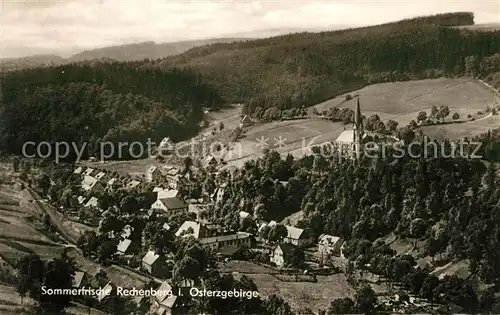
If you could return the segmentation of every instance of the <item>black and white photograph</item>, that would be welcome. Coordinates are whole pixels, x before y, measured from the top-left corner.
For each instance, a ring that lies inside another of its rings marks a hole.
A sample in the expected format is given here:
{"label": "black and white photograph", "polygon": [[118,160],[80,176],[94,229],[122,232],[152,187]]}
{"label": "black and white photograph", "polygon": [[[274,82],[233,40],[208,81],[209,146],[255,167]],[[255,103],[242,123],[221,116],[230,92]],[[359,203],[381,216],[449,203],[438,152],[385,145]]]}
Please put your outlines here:
{"label": "black and white photograph", "polygon": [[500,314],[500,57],[500,0],[261,0],[2,0],[0,7],[0,315],[312,315],[361,314]]}

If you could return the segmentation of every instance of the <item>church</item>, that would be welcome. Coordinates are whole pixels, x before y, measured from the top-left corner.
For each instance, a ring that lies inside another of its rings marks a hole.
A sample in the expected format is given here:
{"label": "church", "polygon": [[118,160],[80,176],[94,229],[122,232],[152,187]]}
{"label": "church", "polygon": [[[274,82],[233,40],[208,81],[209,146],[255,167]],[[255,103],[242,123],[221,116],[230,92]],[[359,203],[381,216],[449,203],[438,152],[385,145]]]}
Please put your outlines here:
{"label": "church", "polygon": [[356,97],[357,100],[352,129],[348,129],[343,131],[334,142],[334,146],[340,150],[344,156],[348,156],[354,159],[359,159],[361,155],[362,151],[362,140],[365,135],[364,131],[359,99],[359,96]]}

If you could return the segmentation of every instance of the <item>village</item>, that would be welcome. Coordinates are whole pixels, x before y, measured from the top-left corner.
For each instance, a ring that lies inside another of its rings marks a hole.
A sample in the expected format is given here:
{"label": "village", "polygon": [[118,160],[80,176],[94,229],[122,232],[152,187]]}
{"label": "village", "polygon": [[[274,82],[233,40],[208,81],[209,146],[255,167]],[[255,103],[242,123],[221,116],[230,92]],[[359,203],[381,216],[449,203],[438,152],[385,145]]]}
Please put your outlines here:
{"label": "village", "polygon": [[[207,209],[216,207],[224,200],[230,175],[225,182],[217,171],[220,161],[212,157],[205,159],[205,170],[214,171],[207,175],[219,179],[214,187],[203,187],[200,198],[190,198],[182,193],[182,188],[196,170],[184,173],[177,168],[169,166],[150,166],[144,174],[143,181],[137,179],[112,177],[104,171],[80,166],[74,169],[74,174],[81,177],[81,187],[85,193],[77,197],[78,206],[99,214],[101,226],[113,209],[101,209],[98,196],[93,194],[96,187],[103,187],[111,193],[121,187],[131,192],[144,191],[140,188],[149,187],[148,195],[152,203],[149,209],[139,209],[138,215],[149,220],[156,220],[163,217],[181,216],[191,218],[182,222],[176,230],[167,222],[161,225],[164,233],[173,233],[176,239],[185,238],[192,238],[203,248],[210,249],[222,264],[233,259],[243,260],[251,256],[255,262],[276,270],[277,274],[293,275],[293,281],[315,281],[316,270],[322,274],[338,272],[339,267],[345,268],[346,259],[342,257],[342,239],[332,235],[322,235],[317,239],[311,238],[305,229],[273,221],[255,220],[254,214],[246,211],[239,211],[239,228],[233,229],[214,223],[207,215]],[[141,262],[139,267],[134,268],[151,276],[162,283],[160,289],[165,290],[173,289],[168,281],[172,276],[172,254],[167,251],[158,252],[152,247],[131,251],[134,246],[132,236],[133,228],[127,224],[120,235],[114,238],[118,240],[114,254],[121,263],[126,265],[139,258]],[[152,305],[158,315],[172,312],[177,306],[175,296],[157,300]],[[84,273],[80,271],[75,278],[75,287],[84,286]],[[105,287],[110,291],[113,285],[110,281]],[[186,287],[192,286],[194,282],[185,282]],[[282,181],[278,183],[285,187],[289,183]],[[98,302],[104,302],[106,296],[101,296]],[[148,243],[142,235],[141,244]]]}

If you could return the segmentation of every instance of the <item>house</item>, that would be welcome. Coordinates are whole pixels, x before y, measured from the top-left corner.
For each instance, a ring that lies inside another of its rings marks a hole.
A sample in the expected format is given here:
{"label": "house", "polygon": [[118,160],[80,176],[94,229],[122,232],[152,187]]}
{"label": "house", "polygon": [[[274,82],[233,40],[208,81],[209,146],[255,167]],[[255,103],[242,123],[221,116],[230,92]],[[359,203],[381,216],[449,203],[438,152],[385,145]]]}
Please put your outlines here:
{"label": "house", "polygon": [[130,225],[126,225],[123,229],[121,234],[121,238],[123,238],[125,239],[130,237],[134,229]]}
{"label": "house", "polygon": [[197,220],[201,219],[199,217],[200,212],[203,211],[200,207],[195,204],[188,203],[188,212],[191,213],[195,213],[196,215]]}
{"label": "house", "polygon": [[179,305],[179,300],[177,296],[173,294],[172,287],[167,282],[163,282],[161,286],[156,290],[160,293],[155,296],[153,302],[151,306],[150,314],[165,315],[172,315],[176,314],[176,310]]}
{"label": "house", "polygon": [[86,273],[83,271],[75,271],[75,273],[73,276],[72,283],[72,287],[76,289],[86,285],[87,280]]}
{"label": "house", "polygon": [[170,189],[172,190],[162,190],[158,192],[157,193],[157,199],[168,198],[175,198],[179,197],[179,191],[174,189]]}
{"label": "house", "polygon": [[286,225],[287,233],[287,235],[283,240],[284,243],[288,243],[301,247],[305,247],[312,244],[313,240],[307,235],[303,229],[298,228]]}
{"label": "house", "polygon": [[215,157],[214,157],[210,155],[205,159],[204,163],[206,168],[207,167],[212,166],[216,166],[218,163]]}
{"label": "house", "polygon": [[81,174],[83,170],[83,168],[81,167],[77,167],[74,171],[73,173],[76,174]]}
{"label": "house", "polygon": [[175,197],[173,198],[163,198],[159,199],[155,202],[153,204],[151,207],[153,209],[160,209],[166,212],[187,212],[188,210],[188,205],[181,200],[181,199]]}
{"label": "house", "polygon": [[362,142],[363,138],[367,135],[364,132],[364,128],[363,124],[362,117],[360,106],[359,97],[357,97],[357,102],[353,122],[352,129],[344,130],[338,137],[333,144],[334,144],[341,154],[349,156],[354,159],[358,159],[360,157],[363,145]]}
{"label": "house", "polygon": [[201,224],[197,222],[191,221],[185,221],[174,235],[177,237],[191,236],[197,239],[205,237],[208,237],[207,229]]}
{"label": "house", "polygon": [[158,147],[159,148],[163,149],[168,148],[172,145],[172,143],[169,137],[166,137],[162,139]]}
{"label": "house", "polygon": [[250,216],[250,213],[249,213],[245,211],[240,211],[239,214],[240,219],[244,219]]}
{"label": "house", "polygon": [[90,176],[94,170],[95,169],[89,168],[87,168],[84,173],[85,176]]}
{"label": "house", "polygon": [[111,178],[107,183],[108,188],[111,189],[115,188],[116,187],[118,183],[118,179],[116,178]]}
{"label": "house", "polygon": [[134,180],[130,181],[127,185],[127,188],[130,189],[134,189],[136,187],[140,184],[140,182],[136,180]]}
{"label": "house", "polygon": [[245,115],[241,118],[240,123],[240,128],[243,128],[247,126],[251,125],[252,122],[249,116],[247,115]]}
{"label": "house", "polygon": [[340,250],[342,243],[341,238],[339,237],[334,236],[325,234],[323,234],[319,237],[318,242],[318,253],[323,256],[333,255],[340,256]]}
{"label": "house", "polygon": [[217,203],[223,202],[222,201],[225,193],[225,189],[227,185],[228,184],[223,184],[221,185],[220,185],[216,192],[215,201]]}
{"label": "house", "polygon": [[121,241],[120,241],[117,246],[117,250],[116,254],[121,255],[125,255],[130,246],[132,242],[130,239],[125,239]]}
{"label": "house", "polygon": [[293,257],[293,254],[297,247],[294,245],[290,243],[279,243],[271,252],[270,261],[275,264],[276,264],[276,266],[280,267],[284,266],[290,262],[292,257]]}
{"label": "house", "polygon": [[152,189],[154,190],[152,191],[157,193],[164,190],[162,187],[155,187]]}
{"label": "house", "polygon": [[82,188],[87,191],[92,189],[95,185],[97,183],[97,179],[91,176],[85,175],[83,180],[82,181]]}
{"label": "house", "polygon": [[168,223],[164,223],[162,226],[163,229],[167,231],[169,231],[171,228],[170,224],[169,226]]}
{"label": "house", "polygon": [[91,207],[98,208],[98,199],[95,197],[91,197],[87,202],[85,205],[85,207]]}
{"label": "house", "polygon": [[111,282],[108,282],[102,289],[97,296],[97,300],[100,302],[103,302],[107,296],[109,296],[112,292],[114,288]]}
{"label": "house", "polygon": [[152,275],[155,276],[162,277],[166,275],[168,271],[168,267],[167,265],[164,257],[158,254],[157,254],[153,251],[148,251],[142,260],[142,268]]}
{"label": "house", "polygon": [[150,167],[149,167],[146,173],[146,179],[148,182],[152,182],[160,179],[161,177],[161,173],[157,166],[152,166]]}
{"label": "house", "polygon": [[80,195],[80,196],[77,197],[78,204],[80,204],[80,205],[84,203],[86,199],[85,197]]}
{"label": "house", "polygon": [[241,246],[246,246],[251,247],[251,239],[249,234],[240,232],[236,234],[226,235],[203,238],[199,240],[200,245],[205,248],[210,248],[214,250],[218,250],[225,247],[234,246],[240,247]]}
{"label": "house", "polygon": [[98,180],[101,180],[106,174],[104,172],[100,172],[94,177]]}

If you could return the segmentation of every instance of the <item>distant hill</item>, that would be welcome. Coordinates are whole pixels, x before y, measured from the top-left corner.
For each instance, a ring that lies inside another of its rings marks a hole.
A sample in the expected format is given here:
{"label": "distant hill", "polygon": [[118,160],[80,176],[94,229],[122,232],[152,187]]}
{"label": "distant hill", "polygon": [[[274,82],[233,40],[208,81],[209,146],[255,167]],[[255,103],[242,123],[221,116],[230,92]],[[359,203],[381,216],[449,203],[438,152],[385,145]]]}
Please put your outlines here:
{"label": "distant hill", "polygon": [[12,71],[26,68],[43,67],[66,64],[70,63],[95,60],[106,61],[137,61],[147,59],[158,59],[181,53],[198,46],[220,43],[228,43],[241,40],[250,40],[253,38],[220,38],[218,39],[209,39],[164,43],[146,42],[106,47],[83,51],[68,58],[64,58],[56,55],[39,55],[17,58],[8,58],[0,59],[2,71]]}
{"label": "distant hill", "polygon": [[1,71],[11,71],[20,69],[24,68],[28,68],[44,66],[49,66],[63,64],[67,60],[57,55],[36,55],[34,56],[25,57],[19,58],[8,58],[0,59],[1,67]]}
{"label": "distant hill", "polygon": [[[242,40],[238,38],[221,38],[219,39],[212,39],[185,41],[158,44],[152,41],[107,47],[84,51],[69,58],[69,62],[74,62],[107,58],[119,61],[133,61],[147,59],[155,59],[164,58],[173,55],[182,53],[194,47],[218,43],[227,43]],[[243,39],[248,41],[248,38]]]}

